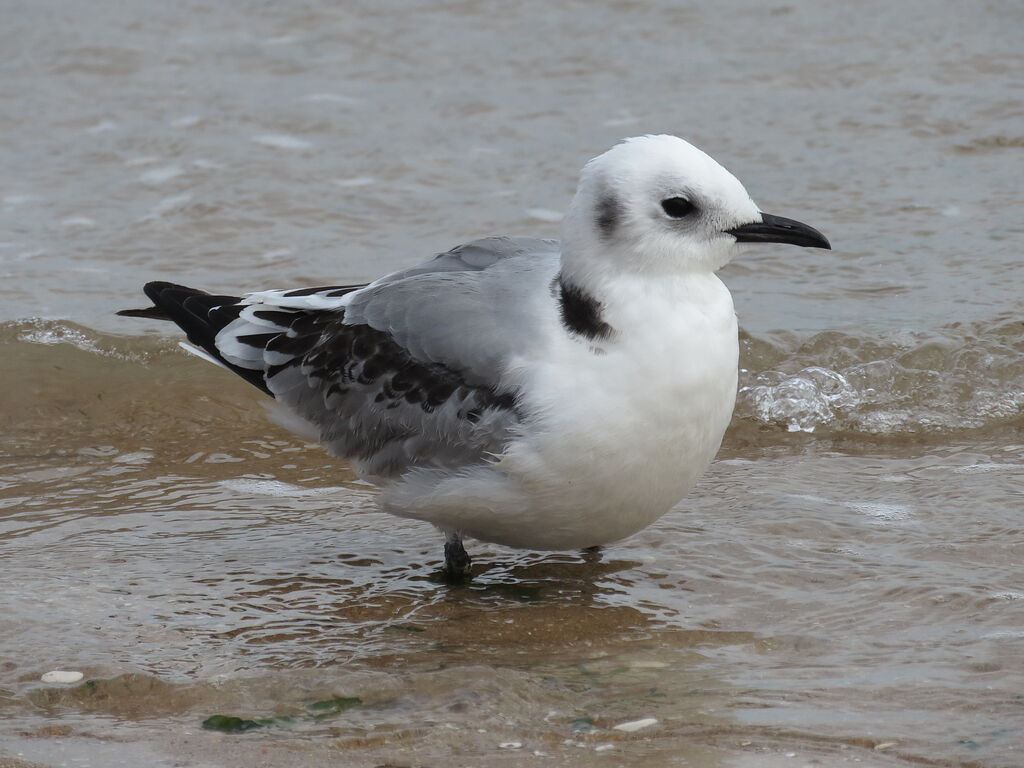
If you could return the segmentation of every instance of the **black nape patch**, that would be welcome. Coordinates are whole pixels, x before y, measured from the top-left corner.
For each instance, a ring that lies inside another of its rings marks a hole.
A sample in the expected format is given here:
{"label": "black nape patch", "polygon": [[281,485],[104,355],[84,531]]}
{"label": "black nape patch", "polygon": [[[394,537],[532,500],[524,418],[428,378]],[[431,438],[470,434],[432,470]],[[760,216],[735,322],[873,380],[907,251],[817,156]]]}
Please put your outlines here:
{"label": "black nape patch", "polygon": [[566,283],[560,275],[558,279],[560,312],[563,325],[571,332],[581,335],[590,340],[603,339],[610,337],[614,329],[601,318],[602,306],[598,300],[578,287]]}
{"label": "black nape patch", "polygon": [[607,239],[613,236],[623,215],[623,209],[618,199],[612,193],[604,193],[599,198],[596,207],[596,224],[603,237]]}

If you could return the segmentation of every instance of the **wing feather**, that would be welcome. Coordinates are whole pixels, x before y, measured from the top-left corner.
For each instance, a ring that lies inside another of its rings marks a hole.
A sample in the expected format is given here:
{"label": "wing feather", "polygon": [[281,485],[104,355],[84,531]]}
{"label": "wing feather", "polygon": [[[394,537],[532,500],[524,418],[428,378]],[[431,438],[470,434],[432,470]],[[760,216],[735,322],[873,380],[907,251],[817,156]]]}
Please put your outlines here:
{"label": "wing feather", "polygon": [[414,466],[458,468],[499,454],[520,423],[516,390],[504,377],[508,361],[539,338],[533,303],[558,270],[558,243],[524,238],[492,238],[462,245],[422,265],[387,276],[367,286],[334,286],[284,291],[263,291],[242,297],[214,296],[170,283],[149,283],[145,291],[155,303],[154,311],[177,322],[196,346],[288,407],[303,425],[312,425],[333,454],[351,459],[365,476],[392,476]]}

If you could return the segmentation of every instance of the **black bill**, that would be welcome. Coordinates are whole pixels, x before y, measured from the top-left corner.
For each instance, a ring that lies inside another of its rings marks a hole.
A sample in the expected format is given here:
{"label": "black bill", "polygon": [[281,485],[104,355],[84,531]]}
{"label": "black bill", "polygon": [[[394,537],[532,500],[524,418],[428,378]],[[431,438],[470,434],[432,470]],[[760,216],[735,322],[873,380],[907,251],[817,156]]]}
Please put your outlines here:
{"label": "black bill", "polygon": [[783,217],[762,213],[762,222],[747,224],[726,231],[736,238],[736,242],[784,243],[807,247],[831,249],[830,243],[824,235],[812,227],[801,222]]}

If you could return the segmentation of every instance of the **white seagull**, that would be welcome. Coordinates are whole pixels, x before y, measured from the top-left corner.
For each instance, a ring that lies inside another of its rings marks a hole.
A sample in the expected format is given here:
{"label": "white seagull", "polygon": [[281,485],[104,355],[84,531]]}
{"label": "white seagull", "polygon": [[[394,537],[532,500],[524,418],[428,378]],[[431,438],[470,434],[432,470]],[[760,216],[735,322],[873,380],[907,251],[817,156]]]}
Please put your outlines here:
{"label": "white seagull", "polygon": [[586,164],[564,221],[562,242],[520,237],[479,239],[366,285],[259,291],[240,297],[215,295],[165,282],[149,282],[143,290],[156,306],[119,314],[171,320],[181,327],[199,355],[232,371],[273,397],[297,430],[315,435],[331,454],[348,460],[360,476],[380,486],[383,511],[432,523],[446,534],[445,571],[455,579],[469,574],[470,560],[461,542],[464,536],[520,548],[551,550],[590,548],[620,540],[652,524],[686,495],[717,453],[735,404],[738,357],[737,322],[730,292],[715,274],[747,244],[773,242],[830,249],[827,238],[806,224],[761,212],[738,180],[708,155],[674,135],[651,135],[627,139]]}

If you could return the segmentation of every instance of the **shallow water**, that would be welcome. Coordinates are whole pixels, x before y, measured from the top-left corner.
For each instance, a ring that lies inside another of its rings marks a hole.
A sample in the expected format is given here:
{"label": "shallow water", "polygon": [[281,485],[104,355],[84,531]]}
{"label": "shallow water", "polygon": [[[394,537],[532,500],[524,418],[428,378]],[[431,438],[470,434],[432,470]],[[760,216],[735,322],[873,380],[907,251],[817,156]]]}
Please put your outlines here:
{"label": "shallow water", "polygon": [[[1017,766],[1024,764],[1024,346],[1019,179],[1024,147],[1018,3],[811,4],[528,3],[485,9],[476,3],[218,4],[135,5],[49,1],[4,8],[0,70],[0,274],[1,391],[0,542],[7,588],[0,595],[0,756],[51,765],[654,766],[894,765]],[[475,580],[457,589],[436,583],[441,547],[430,527],[377,514],[373,491],[343,466],[264,421],[259,392],[180,352],[170,328],[113,317],[112,310],[141,304],[138,286],[154,276],[225,290],[366,280],[472,237],[501,233],[555,235],[581,163],[624,135],[663,130],[687,136],[729,166],[765,209],[812,223],[831,237],[834,253],[769,248],[725,269],[743,326],[742,390],[726,445],[696,492],[655,526],[596,556],[527,553],[474,543]],[[202,728],[212,714],[273,721],[238,735]],[[50,669],[82,670],[84,682],[61,686],[38,681]],[[645,717],[658,722],[632,733],[613,726]],[[331,708],[334,697],[358,697],[358,706]]]}

